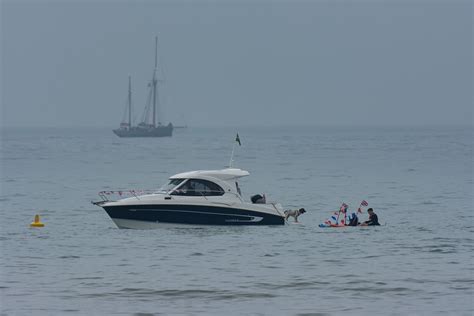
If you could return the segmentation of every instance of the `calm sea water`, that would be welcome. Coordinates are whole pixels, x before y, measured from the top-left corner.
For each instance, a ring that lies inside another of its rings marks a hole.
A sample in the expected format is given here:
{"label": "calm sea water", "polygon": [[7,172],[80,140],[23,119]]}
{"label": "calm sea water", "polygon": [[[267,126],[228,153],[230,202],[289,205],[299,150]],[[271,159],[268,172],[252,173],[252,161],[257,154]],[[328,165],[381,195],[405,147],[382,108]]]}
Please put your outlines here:
{"label": "calm sea water", "polygon": [[[103,315],[107,314],[140,315],[164,314],[197,315],[249,314],[264,315],[412,314],[473,315],[473,210],[473,128],[401,128],[244,128],[238,129],[243,146],[236,148],[235,165],[252,172],[241,184],[244,194],[266,193],[267,199],[280,202],[287,208],[304,207],[309,211],[300,218],[301,223],[277,227],[175,227],[149,231],[117,229],[103,210],[90,204],[100,189],[155,189],[167,181],[168,176],[182,171],[221,168],[228,163],[236,130],[223,128],[177,130],[172,139],[119,139],[108,129],[2,129],[1,153],[0,238],[1,245],[0,296],[1,313],[7,315]],[[344,201],[354,210],[362,199],[366,199],[385,225],[378,227],[330,229],[317,227]],[[29,225],[36,213],[41,213],[45,228],[32,230]]]}

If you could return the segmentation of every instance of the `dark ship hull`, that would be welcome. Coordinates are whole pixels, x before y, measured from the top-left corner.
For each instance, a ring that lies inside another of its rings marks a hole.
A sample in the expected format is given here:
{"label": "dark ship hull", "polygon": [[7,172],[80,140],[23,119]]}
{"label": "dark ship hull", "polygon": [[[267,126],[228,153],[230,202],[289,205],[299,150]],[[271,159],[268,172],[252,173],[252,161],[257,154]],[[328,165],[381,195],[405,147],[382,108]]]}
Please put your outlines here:
{"label": "dark ship hull", "polygon": [[120,137],[171,137],[173,130],[173,126],[171,123],[166,126],[160,126],[148,128],[133,127],[130,129],[117,129],[113,130],[114,134]]}

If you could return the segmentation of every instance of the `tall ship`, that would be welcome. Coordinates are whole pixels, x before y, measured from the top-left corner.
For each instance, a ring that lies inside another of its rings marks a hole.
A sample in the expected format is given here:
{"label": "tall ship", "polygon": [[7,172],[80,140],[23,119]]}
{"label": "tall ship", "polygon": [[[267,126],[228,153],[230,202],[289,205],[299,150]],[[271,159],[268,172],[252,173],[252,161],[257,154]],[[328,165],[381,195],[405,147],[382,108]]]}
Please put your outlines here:
{"label": "tall ship", "polygon": [[118,137],[171,137],[173,132],[173,124],[169,123],[166,125],[162,123],[159,119],[157,121],[157,109],[159,109],[158,80],[157,75],[158,65],[157,61],[158,47],[158,38],[155,36],[155,65],[152,79],[148,85],[149,91],[146,105],[140,123],[134,127],[132,124],[132,99],[131,78],[129,77],[128,97],[127,104],[123,119],[118,129],[112,130]]}

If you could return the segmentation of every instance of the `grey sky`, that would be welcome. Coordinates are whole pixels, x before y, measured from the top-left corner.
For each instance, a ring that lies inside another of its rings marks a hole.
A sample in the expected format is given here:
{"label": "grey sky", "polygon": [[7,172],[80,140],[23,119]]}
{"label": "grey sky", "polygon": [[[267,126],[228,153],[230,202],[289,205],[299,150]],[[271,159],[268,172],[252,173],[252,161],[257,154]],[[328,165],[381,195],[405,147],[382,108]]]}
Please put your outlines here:
{"label": "grey sky", "polygon": [[226,1],[219,2],[209,1],[61,1],[1,1],[2,102],[1,123],[8,126],[117,126],[121,120],[127,93],[127,76],[132,74],[135,114],[139,118],[145,103],[147,82],[152,77],[154,37],[158,33],[160,44],[160,57],[165,70],[166,84],[162,91],[165,119],[194,126],[221,125],[390,125],[473,124],[472,2],[466,1]]}

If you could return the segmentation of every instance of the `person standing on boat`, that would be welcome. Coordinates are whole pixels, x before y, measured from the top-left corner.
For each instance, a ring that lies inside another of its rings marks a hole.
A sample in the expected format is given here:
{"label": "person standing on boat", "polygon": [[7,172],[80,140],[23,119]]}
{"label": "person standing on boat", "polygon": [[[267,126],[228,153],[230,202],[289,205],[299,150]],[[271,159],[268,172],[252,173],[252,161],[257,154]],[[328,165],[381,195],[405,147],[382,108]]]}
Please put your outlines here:
{"label": "person standing on boat", "polygon": [[361,224],[361,226],[380,226],[379,222],[378,221],[378,217],[374,212],[372,208],[369,208],[367,211],[369,215],[369,220]]}

